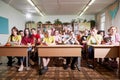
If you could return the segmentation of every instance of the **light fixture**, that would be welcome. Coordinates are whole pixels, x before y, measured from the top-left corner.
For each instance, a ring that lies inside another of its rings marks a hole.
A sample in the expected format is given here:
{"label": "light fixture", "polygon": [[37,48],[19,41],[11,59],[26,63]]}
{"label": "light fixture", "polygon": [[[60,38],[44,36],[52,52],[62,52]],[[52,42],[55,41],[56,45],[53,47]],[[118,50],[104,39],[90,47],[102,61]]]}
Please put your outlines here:
{"label": "light fixture", "polygon": [[96,0],[91,0],[88,5],[92,5],[95,1]]}
{"label": "light fixture", "polygon": [[96,1],[94,0],[90,0],[89,2],[83,9],[79,14],[79,16],[82,16],[89,7],[90,6]]}
{"label": "light fixture", "polygon": [[29,13],[27,13],[26,16],[27,19],[29,19],[33,16]]}
{"label": "light fixture", "polygon": [[27,0],[35,9],[41,16],[44,16],[37,6],[36,6],[32,0]]}

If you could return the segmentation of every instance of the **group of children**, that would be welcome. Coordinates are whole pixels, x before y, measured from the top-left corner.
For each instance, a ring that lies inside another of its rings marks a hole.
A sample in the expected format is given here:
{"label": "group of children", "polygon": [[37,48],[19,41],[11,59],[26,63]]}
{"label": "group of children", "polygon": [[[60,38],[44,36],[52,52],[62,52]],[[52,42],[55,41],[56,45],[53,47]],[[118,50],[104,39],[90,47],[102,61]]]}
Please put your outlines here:
{"label": "group of children", "polygon": [[[86,57],[86,48],[89,55],[88,56],[89,59],[93,59],[94,57],[94,52],[92,47],[90,46],[87,50],[86,45],[90,45],[94,44],[96,45],[100,44],[115,45],[119,45],[120,40],[120,36],[117,32],[117,28],[113,26],[111,26],[108,31],[108,33],[110,34],[106,35],[102,31],[98,33],[98,29],[97,31],[96,27],[91,28],[91,30],[85,30],[84,33],[79,32],[79,34],[74,34],[74,33],[71,29],[67,28],[66,28],[63,30],[62,31],[51,28],[50,29],[42,30],[42,29],[38,27],[37,29],[33,28],[30,30],[29,28],[25,28],[24,31],[20,30],[20,31],[15,27],[14,26],[11,30],[11,34],[8,39],[8,42],[5,44],[18,45],[27,45],[29,46],[28,51],[28,57],[30,62],[30,60],[35,61],[32,58],[31,52],[35,52],[36,50],[35,46],[40,45],[51,45],[64,44],[72,45],[76,44],[79,45],[83,45],[82,54],[85,59]],[[73,58],[67,57],[69,58],[65,58],[66,60],[66,64],[62,67],[65,69],[67,69],[71,63],[71,67],[69,67],[73,70],[75,70],[75,64],[77,60],[77,57],[71,57]],[[48,69],[48,65],[50,61],[50,58],[42,58],[43,63],[43,67],[40,71],[41,74],[44,74]],[[19,71],[23,71],[24,65],[24,57],[17,57],[18,59],[18,63],[20,66],[18,70]],[[12,66],[12,57],[10,56],[8,56],[8,66]],[[110,40],[107,41],[104,39],[108,38],[108,36]],[[17,55],[17,52],[16,53]]]}

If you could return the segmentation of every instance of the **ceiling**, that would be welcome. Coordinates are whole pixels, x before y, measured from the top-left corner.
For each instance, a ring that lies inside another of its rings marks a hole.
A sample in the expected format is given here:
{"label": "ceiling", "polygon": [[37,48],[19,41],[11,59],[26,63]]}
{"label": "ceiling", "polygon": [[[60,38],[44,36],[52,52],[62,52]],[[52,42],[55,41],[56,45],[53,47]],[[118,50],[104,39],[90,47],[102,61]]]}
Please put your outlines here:
{"label": "ceiling", "polygon": [[[78,12],[79,14],[86,5],[87,5],[90,0],[32,0],[35,4],[42,12],[45,15],[78,15]],[[34,8],[34,7],[29,4],[27,0],[1,0],[4,2],[8,4],[21,12],[27,14],[25,13],[30,13],[34,15],[38,15],[37,11]],[[97,13],[111,4],[115,1],[117,0],[96,0],[88,9],[85,13],[85,14],[90,15],[95,14]]]}

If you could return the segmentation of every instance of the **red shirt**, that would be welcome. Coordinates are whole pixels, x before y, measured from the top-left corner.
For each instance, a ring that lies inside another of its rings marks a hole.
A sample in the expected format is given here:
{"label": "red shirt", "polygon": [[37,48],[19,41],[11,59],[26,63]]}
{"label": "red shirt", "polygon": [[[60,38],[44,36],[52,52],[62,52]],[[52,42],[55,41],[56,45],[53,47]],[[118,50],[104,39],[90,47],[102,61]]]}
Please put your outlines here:
{"label": "red shirt", "polygon": [[33,35],[35,34],[32,35],[35,40],[36,40],[38,41],[35,43],[40,44],[40,41],[37,40],[40,39],[41,38],[39,34],[37,34]]}
{"label": "red shirt", "polygon": [[29,43],[33,44],[34,42],[34,40],[32,36],[28,37],[24,36],[23,38],[22,36],[22,40],[21,43],[25,45],[27,45],[27,43]]}

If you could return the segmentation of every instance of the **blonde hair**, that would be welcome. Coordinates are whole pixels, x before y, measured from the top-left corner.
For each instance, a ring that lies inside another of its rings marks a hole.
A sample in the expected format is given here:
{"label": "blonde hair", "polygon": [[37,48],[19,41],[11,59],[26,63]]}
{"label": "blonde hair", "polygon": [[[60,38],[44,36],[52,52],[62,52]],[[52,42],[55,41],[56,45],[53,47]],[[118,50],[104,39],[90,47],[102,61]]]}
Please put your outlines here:
{"label": "blonde hair", "polygon": [[113,28],[117,29],[115,30],[117,31],[118,30],[117,27],[113,26],[111,26],[108,30],[108,32]]}

